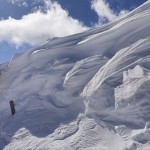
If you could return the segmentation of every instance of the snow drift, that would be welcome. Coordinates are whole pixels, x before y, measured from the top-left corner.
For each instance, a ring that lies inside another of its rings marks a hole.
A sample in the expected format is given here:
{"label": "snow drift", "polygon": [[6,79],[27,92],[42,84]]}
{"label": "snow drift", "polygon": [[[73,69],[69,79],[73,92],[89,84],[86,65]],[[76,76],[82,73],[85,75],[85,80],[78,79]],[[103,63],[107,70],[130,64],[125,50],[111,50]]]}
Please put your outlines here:
{"label": "snow drift", "polygon": [[[22,149],[41,150],[47,149],[54,150],[109,150],[135,150],[150,149],[150,137],[149,133],[150,111],[150,32],[150,1],[147,2],[129,14],[117,21],[98,28],[92,29],[82,33],[61,38],[57,38],[47,41],[36,48],[20,54],[15,54],[10,62],[0,65],[1,74],[0,75],[0,149],[11,150],[9,149],[18,150]],[[16,114],[11,116],[9,104],[10,99],[14,101],[16,109]]]}

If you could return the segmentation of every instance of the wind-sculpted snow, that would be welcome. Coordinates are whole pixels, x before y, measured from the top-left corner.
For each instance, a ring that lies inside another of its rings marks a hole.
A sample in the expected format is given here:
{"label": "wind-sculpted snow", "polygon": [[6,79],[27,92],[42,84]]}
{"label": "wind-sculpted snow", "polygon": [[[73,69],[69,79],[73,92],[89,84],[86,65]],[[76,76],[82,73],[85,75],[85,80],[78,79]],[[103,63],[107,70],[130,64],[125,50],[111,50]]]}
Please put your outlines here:
{"label": "wind-sculpted snow", "polygon": [[149,70],[150,68],[150,40],[148,39],[145,40],[145,39],[137,42],[132,45],[131,46],[121,50],[115,54],[115,56],[102,67],[96,74],[93,78],[88,84],[85,88],[83,92],[83,95],[91,95],[94,91],[100,87],[102,83],[106,81],[107,83],[112,85],[113,83],[113,86],[117,86],[117,85],[122,83],[123,78],[122,73],[123,71],[133,67],[139,64],[146,66]]}
{"label": "wind-sculpted snow", "polygon": [[90,57],[82,60],[76,63],[74,67],[67,73],[65,78],[64,85],[68,88],[77,88],[75,89],[71,89],[75,92],[80,92],[82,91],[84,87],[93,76],[99,69],[100,68],[108,61],[108,58],[103,57],[98,55],[95,56],[91,57]]}
{"label": "wind-sculpted snow", "polygon": [[[20,54],[15,54],[10,62],[0,65],[0,149],[11,150],[78,150],[150,150],[150,144],[149,124],[150,120],[150,29],[150,1],[147,2],[124,17],[119,20],[97,28],[86,31],[82,33],[65,37],[48,40],[36,48]],[[16,108],[16,114],[12,116],[9,104],[9,100],[13,100]]]}

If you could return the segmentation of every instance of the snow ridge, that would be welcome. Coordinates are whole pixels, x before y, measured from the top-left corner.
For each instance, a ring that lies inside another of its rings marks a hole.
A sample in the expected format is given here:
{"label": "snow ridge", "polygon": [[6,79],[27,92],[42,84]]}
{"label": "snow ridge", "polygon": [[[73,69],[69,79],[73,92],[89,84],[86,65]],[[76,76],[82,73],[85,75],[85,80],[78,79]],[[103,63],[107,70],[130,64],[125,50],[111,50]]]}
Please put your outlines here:
{"label": "snow ridge", "polygon": [[[22,149],[41,150],[47,149],[52,150],[117,150],[139,150],[150,149],[150,133],[149,135],[150,122],[150,57],[150,1],[148,1],[124,17],[112,23],[81,33],[65,37],[48,40],[36,48],[20,54],[15,54],[10,63],[0,64],[0,149],[9,150],[18,150]],[[10,99],[14,101],[16,110],[16,114],[12,117],[9,103]]]}

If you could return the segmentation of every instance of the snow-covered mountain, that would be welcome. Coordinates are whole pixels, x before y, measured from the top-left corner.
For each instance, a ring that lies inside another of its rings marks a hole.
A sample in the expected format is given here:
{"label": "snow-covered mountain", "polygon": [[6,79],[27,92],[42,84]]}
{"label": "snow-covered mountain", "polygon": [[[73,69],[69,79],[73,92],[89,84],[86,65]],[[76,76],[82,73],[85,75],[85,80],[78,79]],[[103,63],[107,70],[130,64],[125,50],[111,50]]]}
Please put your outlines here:
{"label": "snow-covered mountain", "polygon": [[[36,48],[20,54],[15,54],[10,63],[0,64],[0,149],[11,150],[150,150],[150,1],[148,1],[141,6],[124,17],[114,22],[98,28],[92,29],[82,33],[61,38],[57,38],[47,41]],[[9,104],[10,99],[14,101],[16,110],[16,114],[12,116]]]}

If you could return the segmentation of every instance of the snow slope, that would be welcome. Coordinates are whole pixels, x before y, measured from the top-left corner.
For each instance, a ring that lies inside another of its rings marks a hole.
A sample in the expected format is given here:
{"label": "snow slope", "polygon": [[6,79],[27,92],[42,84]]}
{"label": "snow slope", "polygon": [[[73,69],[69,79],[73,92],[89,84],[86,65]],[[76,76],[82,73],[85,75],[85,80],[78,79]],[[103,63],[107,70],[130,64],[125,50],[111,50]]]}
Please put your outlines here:
{"label": "snow slope", "polygon": [[[27,150],[65,150],[135,150],[150,149],[150,137],[149,133],[150,111],[150,28],[150,1],[147,1],[146,3],[119,20],[101,27],[89,30],[82,33],[65,37],[52,39],[47,41],[36,48],[20,54],[15,54],[10,63],[0,64],[0,149],[11,150],[18,150],[22,149]],[[9,101],[14,100],[16,111],[15,115],[11,116]]]}

